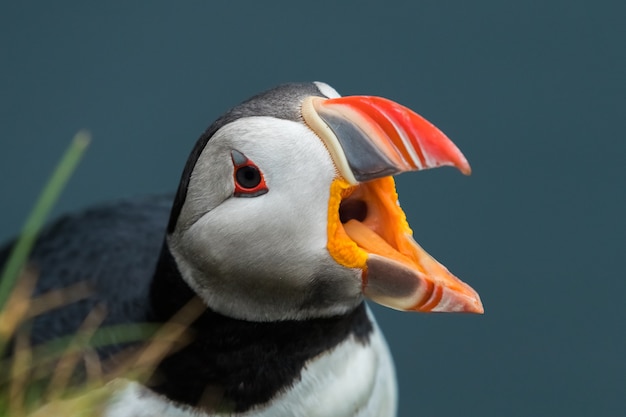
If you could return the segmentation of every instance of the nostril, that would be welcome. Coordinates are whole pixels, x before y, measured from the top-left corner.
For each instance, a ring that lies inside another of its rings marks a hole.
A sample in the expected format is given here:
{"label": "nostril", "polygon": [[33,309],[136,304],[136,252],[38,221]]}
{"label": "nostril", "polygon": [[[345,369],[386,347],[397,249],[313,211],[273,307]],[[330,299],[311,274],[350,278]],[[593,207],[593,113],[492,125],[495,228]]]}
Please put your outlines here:
{"label": "nostril", "polygon": [[364,201],[355,199],[353,200],[348,199],[341,202],[339,209],[339,215],[341,223],[345,223],[351,220],[356,220],[362,222],[367,216],[368,212],[367,205]]}

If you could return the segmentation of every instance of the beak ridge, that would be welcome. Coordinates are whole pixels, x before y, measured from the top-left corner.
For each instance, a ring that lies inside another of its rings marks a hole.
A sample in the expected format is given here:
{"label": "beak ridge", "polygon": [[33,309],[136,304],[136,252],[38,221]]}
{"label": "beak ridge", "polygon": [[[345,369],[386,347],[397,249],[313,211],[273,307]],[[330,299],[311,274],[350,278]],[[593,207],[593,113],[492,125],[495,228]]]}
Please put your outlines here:
{"label": "beak ridge", "polygon": [[305,121],[321,138],[329,149],[342,176],[352,185],[374,179],[410,171],[414,171],[447,165],[456,167],[467,176],[471,173],[471,169],[465,157],[449,138],[435,126],[413,111],[388,99],[372,96],[348,96],[329,99],[317,97],[308,97],[302,104],[302,114]]}

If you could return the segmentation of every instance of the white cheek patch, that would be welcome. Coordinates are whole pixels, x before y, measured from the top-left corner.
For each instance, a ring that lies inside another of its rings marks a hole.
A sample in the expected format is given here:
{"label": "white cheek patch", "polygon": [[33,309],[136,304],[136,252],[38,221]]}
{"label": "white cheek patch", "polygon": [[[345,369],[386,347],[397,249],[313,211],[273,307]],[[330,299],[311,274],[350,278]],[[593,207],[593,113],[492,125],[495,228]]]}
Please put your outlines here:
{"label": "white cheek patch", "polygon": [[[322,141],[303,123],[268,117],[249,117],[239,119],[222,127],[211,140],[200,157],[190,181],[190,193],[181,213],[188,225],[187,229],[175,232],[170,240],[171,247],[185,278],[203,297],[210,306],[223,313],[231,313],[241,318],[262,316],[269,319],[293,318],[303,313],[300,308],[310,294],[312,282],[321,277],[337,277],[337,287],[332,292],[339,302],[327,307],[336,313],[354,305],[360,293],[360,282],[353,278],[354,272],[338,265],[327,251],[328,206],[331,184],[336,175],[334,164]],[[235,149],[255,163],[263,174],[268,191],[264,194],[249,198],[234,197],[233,166],[231,153]]]}
{"label": "white cheek patch", "polygon": [[334,164],[321,140],[303,123],[267,117],[250,117],[240,119],[226,126],[219,131],[222,140],[228,140],[230,146],[242,153],[256,164],[265,175],[268,187],[271,193],[277,187],[283,193],[308,199],[321,198],[327,199],[331,181],[334,176]]}
{"label": "white cheek patch", "polygon": [[[324,248],[326,244],[326,232],[327,212],[330,184],[334,176],[334,165],[323,144],[307,127],[300,123],[267,117],[251,117],[238,120],[224,127],[214,139],[223,146],[227,141],[231,148],[243,153],[261,169],[264,175],[268,190],[265,195],[246,199],[235,198],[225,202],[211,215],[206,218],[208,229],[220,228],[222,233],[231,232],[223,237],[222,243],[232,242],[233,246],[254,256],[255,263],[259,261],[258,257],[278,260],[278,256],[288,259],[300,259],[307,248],[316,247]],[[266,246],[263,251],[257,245]]]}

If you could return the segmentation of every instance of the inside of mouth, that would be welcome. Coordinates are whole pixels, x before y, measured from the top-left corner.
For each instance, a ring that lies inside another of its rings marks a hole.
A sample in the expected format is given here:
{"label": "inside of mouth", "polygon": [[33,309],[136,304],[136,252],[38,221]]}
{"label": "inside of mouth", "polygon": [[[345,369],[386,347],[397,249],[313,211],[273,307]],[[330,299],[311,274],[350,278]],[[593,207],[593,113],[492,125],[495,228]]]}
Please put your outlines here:
{"label": "inside of mouth", "polygon": [[[404,310],[434,311],[461,311],[482,313],[483,309],[478,296],[468,285],[462,282],[428,254],[414,241],[403,210],[399,206],[393,178],[385,177],[353,186],[343,179],[335,179],[331,185],[328,217],[328,251],[337,263],[349,268],[359,268],[362,272],[363,291],[369,297],[380,303]],[[407,292],[398,297],[398,283],[409,283]],[[400,263],[407,268],[398,267],[393,261]],[[370,285],[374,278],[375,286]],[[416,285],[421,289],[417,292]]]}
{"label": "inside of mouth", "polygon": [[342,224],[346,224],[351,220],[355,220],[359,222],[363,222],[367,217],[368,211],[368,207],[366,202],[360,199],[356,198],[349,198],[350,197],[341,201],[339,209],[339,217]]}
{"label": "inside of mouth", "polygon": [[348,239],[356,246],[355,250],[363,253],[363,257],[367,258],[367,253],[372,253],[396,260],[406,264],[412,265],[411,255],[412,251],[406,244],[406,234],[412,234],[405,217],[404,213],[398,204],[393,178],[386,177],[346,188],[342,190],[338,213],[340,223],[341,235]]}

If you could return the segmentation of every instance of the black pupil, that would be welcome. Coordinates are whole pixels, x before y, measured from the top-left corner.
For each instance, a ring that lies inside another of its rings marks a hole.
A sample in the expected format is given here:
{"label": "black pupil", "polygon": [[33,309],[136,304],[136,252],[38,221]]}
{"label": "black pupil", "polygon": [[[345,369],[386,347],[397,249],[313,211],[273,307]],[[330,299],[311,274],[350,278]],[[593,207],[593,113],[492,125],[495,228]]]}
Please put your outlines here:
{"label": "black pupil", "polygon": [[239,185],[244,188],[253,188],[259,185],[261,181],[261,177],[260,173],[257,168],[250,166],[244,166],[237,169],[236,174],[236,178]]}

